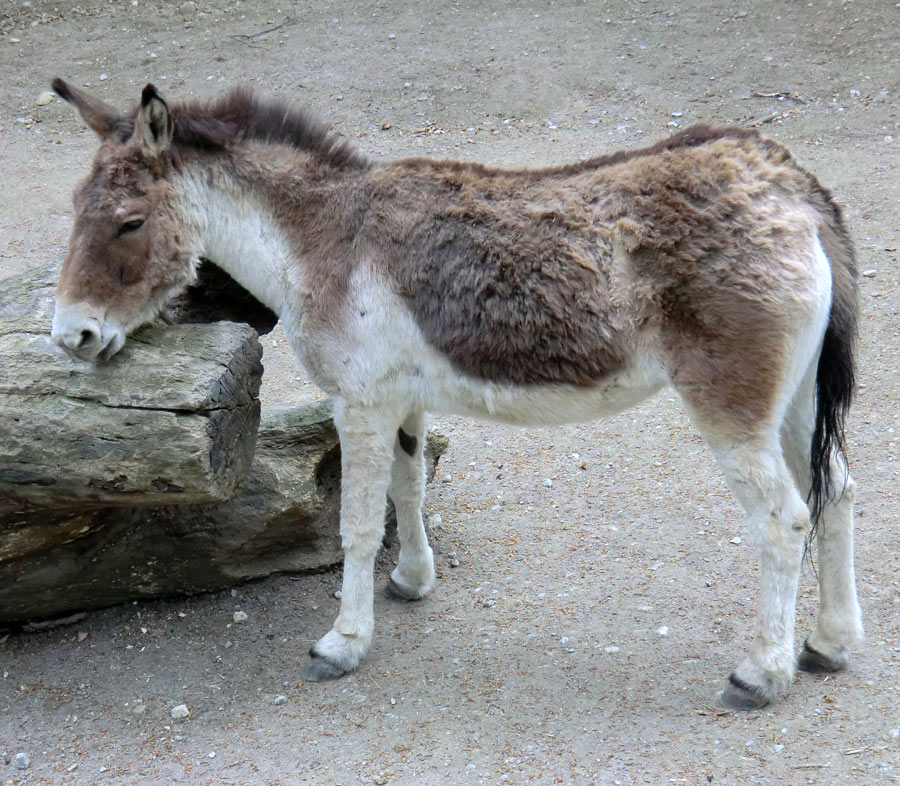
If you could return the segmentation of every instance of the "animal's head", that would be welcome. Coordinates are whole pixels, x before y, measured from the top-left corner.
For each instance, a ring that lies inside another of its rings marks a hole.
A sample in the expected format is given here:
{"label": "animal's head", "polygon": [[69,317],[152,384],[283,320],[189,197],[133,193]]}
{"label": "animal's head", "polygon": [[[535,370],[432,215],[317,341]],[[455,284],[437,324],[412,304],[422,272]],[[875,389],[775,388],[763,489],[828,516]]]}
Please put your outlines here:
{"label": "animal's head", "polygon": [[185,241],[183,227],[173,205],[169,177],[173,167],[172,141],[176,128],[168,106],[151,84],[144,88],[138,108],[128,116],[56,78],[52,85],[57,94],[75,107],[86,124],[99,136],[101,143],[88,176],[79,183],[74,194],[75,221],[57,288],[52,335],[57,344],[77,358],[88,361],[107,360],[121,348],[129,332],[153,318],[170,298],[194,280],[196,264]]}

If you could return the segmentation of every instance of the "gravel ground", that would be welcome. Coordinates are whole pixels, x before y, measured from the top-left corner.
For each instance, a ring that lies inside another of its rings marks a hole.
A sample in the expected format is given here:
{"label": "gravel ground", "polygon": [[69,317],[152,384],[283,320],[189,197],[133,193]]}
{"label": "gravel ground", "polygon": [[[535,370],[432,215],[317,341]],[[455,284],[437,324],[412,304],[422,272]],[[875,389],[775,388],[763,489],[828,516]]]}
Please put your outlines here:
{"label": "gravel ground", "polygon": [[[0,783],[7,784],[579,784],[870,784],[900,782],[900,624],[900,552],[895,527],[898,490],[898,224],[900,144],[900,8],[890,0],[662,4],[643,0],[538,4],[370,0],[355,3],[199,2],[6,2],[0,6],[0,278],[62,249],[71,224],[70,193],[96,143],[63,103],[35,104],[56,74],[124,105],[151,79],[173,99],[212,95],[237,81],[304,102],[373,154],[450,156],[499,164],[547,165],[649,142],[695,120],[757,125],[790,146],[844,203],[863,267],[860,395],[850,422],[851,458],[859,486],[857,571],[868,634],[847,671],[829,678],[801,675],[783,701],[760,712],[732,715],[713,708],[715,692],[750,640],[758,565],[739,511],[704,446],[673,397],[666,393],[623,416],[593,425],[531,431],[445,418],[434,423],[452,439],[427,499],[441,580],[434,594],[417,605],[376,600],[377,639],[364,668],[332,684],[301,685],[297,673],[306,648],[329,628],[337,608],[338,573],[276,577],[219,594],[109,609],[70,626],[36,634],[0,633]],[[317,395],[290,360],[282,333],[266,337],[264,401],[296,400]],[[799,636],[810,630],[816,602],[813,574],[805,569],[799,603]],[[394,555],[379,562],[383,583]]]}

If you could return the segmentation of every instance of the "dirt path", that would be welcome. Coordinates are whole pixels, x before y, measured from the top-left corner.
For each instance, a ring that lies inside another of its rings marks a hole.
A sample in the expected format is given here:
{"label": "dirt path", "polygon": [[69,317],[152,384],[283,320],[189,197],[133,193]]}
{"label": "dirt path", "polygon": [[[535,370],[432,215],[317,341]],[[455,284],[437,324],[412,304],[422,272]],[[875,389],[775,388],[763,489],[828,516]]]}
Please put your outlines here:
{"label": "dirt path", "polygon": [[[747,643],[755,609],[756,558],[735,503],[696,433],[668,393],[614,421],[550,431],[520,430],[453,419],[437,423],[453,440],[425,506],[444,521],[435,531],[441,583],[429,599],[409,606],[377,600],[377,644],[362,670],[330,685],[297,684],[302,653],[332,624],[339,575],[279,577],[213,596],[124,607],[94,614],[76,626],[33,635],[0,635],[0,783],[7,784],[531,784],[874,784],[900,781],[900,551],[897,532],[900,337],[898,333],[900,217],[900,8],[893,2],[620,2],[547,4],[371,1],[338,3],[100,1],[7,3],[0,7],[0,278],[62,249],[70,226],[70,192],[95,147],[94,139],[61,102],[34,104],[56,74],[124,105],[151,79],[173,99],[211,95],[239,81],[305,103],[373,154],[450,156],[501,164],[558,163],[650,141],[695,121],[754,123],[790,146],[844,203],[866,276],[862,281],[861,392],[850,423],[852,461],[859,486],[859,585],[868,634],[847,672],[827,679],[802,675],[779,705],[745,715],[721,714],[710,707],[715,693]],[[289,360],[279,332],[266,340],[267,402],[316,395]],[[803,571],[798,636],[809,631],[815,605],[814,576]],[[192,710],[188,720],[174,721],[169,710],[182,703]],[[31,756],[28,770],[11,761],[19,751]],[[233,624],[234,610],[247,612],[247,622]]]}

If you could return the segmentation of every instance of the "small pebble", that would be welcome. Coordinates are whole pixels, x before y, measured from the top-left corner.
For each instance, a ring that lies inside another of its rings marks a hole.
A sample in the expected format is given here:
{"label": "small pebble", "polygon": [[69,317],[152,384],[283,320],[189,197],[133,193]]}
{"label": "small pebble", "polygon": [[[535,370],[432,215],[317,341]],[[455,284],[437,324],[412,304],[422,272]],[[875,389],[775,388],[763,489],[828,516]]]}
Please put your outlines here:
{"label": "small pebble", "polygon": [[900,738],[900,728],[895,728],[890,731],[891,736],[896,739],[896,738]]}
{"label": "small pebble", "polygon": [[20,770],[24,770],[30,767],[31,762],[29,753],[21,752],[16,754],[13,759],[13,763],[16,768]]}
{"label": "small pebble", "polygon": [[742,540],[738,535],[730,540],[730,543],[738,545],[742,543]]}
{"label": "small pebble", "polygon": [[212,759],[216,757],[216,753],[215,751],[211,751],[208,755],[208,758]]}
{"label": "small pebble", "polygon": [[452,558],[449,560],[449,564],[451,568],[455,568],[460,566],[460,561],[456,558]]}
{"label": "small pebble", "polygon": [[176,706],[171,709],[170,714],[173,719],[183,719],[188,717],[190,713],[188,708],[185,704],[181,704]]}
{"label": "small pebble", "polygon": [[280,706],[286,704],[288,700],[286,695],[281,694],[276,697],[274,701],[275,706]]}
{"label": "small pebble", "polygon": [[620,651],[620,648],[617,646],[606,646],[604,649],[605,652],[611,654],[616,653]]}
{"label": "small pebble", "polygon": [[663,625],[656,629],[657,634],[661,637],[667,637],[669,634],[669,630],[668,626]]}
{"label": "small pebble", "polygon": [[51,104],[55,99],[55,94],[50,91],[44,91],[36,98],[35,104],[39,106],[45,106]]}
{"label": "small pebble", "polygon": [[553,483],[552,479],[548,478],[543,481],[542,485],[547,488],[551,488],[553,484]]}
{"label": "small pebble", "polygon": [[335,590],[333,594],[334,599],[341,599],[342,597],[342,591],[340,590]]}
{"label": "small pebble", "polygon": [[432,529],[438,529],[443,526],[443,522],[442,517],[438,514],[434,514],[428,517],[427,522],[428,526]]}
{"label": "small pebble", "polygon": [[862,276],[869,278],[874,278],[877,274],[877,270],[873,269],[869,269],[862,272]]}
{"label": "small pebble", "polygon": [[233,615],[233,621],[236,623],[243,623],[248,620],[248,616],[246,612],[242,611],[236,611]]}
{"label": "small pebble", "polygon": [[496,604],[496,600],[491,598],[486,599],[482,601],[482,606],[485,607],[489,608],[495,605]]}

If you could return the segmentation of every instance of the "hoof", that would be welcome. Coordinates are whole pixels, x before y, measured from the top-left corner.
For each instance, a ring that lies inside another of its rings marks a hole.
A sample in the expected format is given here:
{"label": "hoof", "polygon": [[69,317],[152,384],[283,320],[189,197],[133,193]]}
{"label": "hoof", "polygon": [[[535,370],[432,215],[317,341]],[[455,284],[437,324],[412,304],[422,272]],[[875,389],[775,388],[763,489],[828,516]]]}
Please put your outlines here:
{"label": "hoof", "polygon": [[309,657],[301,669],[301,677],[304,681],[313,682],[319,682],[335,680],[341,677],[348,672],[338,667],[333,665],[322,657],[310,651]]}
{"label": "hoof", "polygon": [[413,601],[422,599],[425,596],[405,588],[390,578],[388,583],[385,587],[384,592],[385,597],[392,600]]}
{"label": "hoof", "polygon": [[840,670],[844,664],[834,660],[809,646],[808,642],[804,642],[804,646],[798,658],[797,667],[802,670],[811,673],[832,673]]}
{"label": "hoof", "polygon": [[720,702],[723,707],[731,710],[748,711],[760,709],[769,703],[769,699],[758,690],[748,685],[732,674],[720,696]]}

